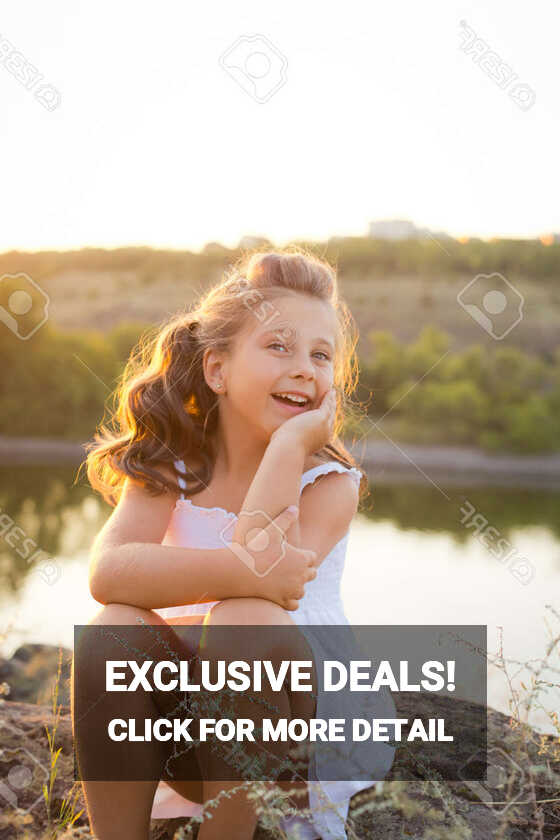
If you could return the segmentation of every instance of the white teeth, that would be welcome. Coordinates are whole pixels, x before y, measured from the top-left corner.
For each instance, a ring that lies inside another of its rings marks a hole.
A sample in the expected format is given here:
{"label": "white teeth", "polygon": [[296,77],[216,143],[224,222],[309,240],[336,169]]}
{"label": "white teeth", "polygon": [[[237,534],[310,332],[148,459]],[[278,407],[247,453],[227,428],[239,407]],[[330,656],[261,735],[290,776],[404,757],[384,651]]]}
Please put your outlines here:
{"label": "white teeth", "polygon": [[292,401],[302,405],[307,403],[307,399],[298,395],[293,394],[289,393],[282,393],[282,392],[275,395],[278,396],[284,397]]}

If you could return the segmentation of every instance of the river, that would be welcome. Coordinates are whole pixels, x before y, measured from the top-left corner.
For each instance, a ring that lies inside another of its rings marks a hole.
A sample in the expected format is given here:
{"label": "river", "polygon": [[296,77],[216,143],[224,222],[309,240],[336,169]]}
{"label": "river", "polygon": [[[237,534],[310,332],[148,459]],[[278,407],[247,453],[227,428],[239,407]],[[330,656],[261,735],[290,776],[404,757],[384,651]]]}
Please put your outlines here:
{"label": "river", "polygon": [[[351,624],[485,624],[488,629],[488,704],[505,713],[511,712],[512,691],[523,701],[531,682],[531,673],[523,664],[532,661],[535,668],[551,640],[560,634],[560,541],[559,492],[555,490],[528,490],[474,487],[442,489],[431,485],[377,482],[351,526],[342,593],[346,613]],[[3,538],[0,544],[0,654],[7,657],[23,642],[40,642],[73,647],[73,624],[85,624],[100,607],[88,591],[88,549],[110,511],[73,467],[0,467],[0,519]],[[528,719],[538,730],[555,732],[549,713],[560,713],[559,689],[549,686],[536,700],[546,709],[534,709]],[[558,683],[556,672],[548,670],[541,676]],[[559,668],[557,646],[549,663]],[[500,667],[493,663],[500,651],[505,660]],[[23,539],[27,539],[28,557],[22,557]],[[14,526],[21,529],[14,543]],[[511,684],[503,673],[506,666]]]}

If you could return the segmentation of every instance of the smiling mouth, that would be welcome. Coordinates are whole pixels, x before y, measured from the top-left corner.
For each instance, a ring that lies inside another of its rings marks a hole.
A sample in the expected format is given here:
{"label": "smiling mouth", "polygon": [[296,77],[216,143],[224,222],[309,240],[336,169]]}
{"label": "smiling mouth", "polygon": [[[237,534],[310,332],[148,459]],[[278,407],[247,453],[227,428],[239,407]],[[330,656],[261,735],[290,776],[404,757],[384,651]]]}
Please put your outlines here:
{"label": "smiling mouth", "polygon": [[309,398],[297,397],[280,396],[279,394],[272,394],[273,399],[280,403],[294,407],[304,408],[308,408],[311,404],[311,400]]}

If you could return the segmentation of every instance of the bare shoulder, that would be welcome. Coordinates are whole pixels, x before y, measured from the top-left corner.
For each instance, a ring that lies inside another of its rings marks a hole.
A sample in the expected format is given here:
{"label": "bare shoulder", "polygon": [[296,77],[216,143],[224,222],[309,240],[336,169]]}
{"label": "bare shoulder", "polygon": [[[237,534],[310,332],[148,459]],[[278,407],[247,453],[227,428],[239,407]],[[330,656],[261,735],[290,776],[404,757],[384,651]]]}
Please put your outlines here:
{"label": "bare shoulder", "polygon": [[[316,551],[321,559],[325,557],[336,543],[341,539],[348,530],[351,522],[358,509],[359,499],[359,491],[356,480],[350,475],[334,470],[321,475],[314,481],[306,486],[301,495],[299,524],[300,522],[300,544]],[[326,462],[321,460],[321,464]]]}
{"label": "bare shoulder", "polygon": [[171,505],[173,506],[180,492],[176,472],[172,464],[165,462],[150,463],[148,474],[151,481],[162,482],[167,482],[167,486],[156,488],[150,485],[148,480],[141,477],[135,478],[127,476],[124,485],[119,504],[121,508],[125,502],[128,507],[132,505],[139,507],[147,506],[148,509],[155,510],[160,507],[164,511]]}
{"label": "bare shoulder", "polygon": [[[350,508],[356,508],[359,497],[359,489],[354,477],[336,470],[331,470],[317,476],[313,482],[307,484],[303,491],[303,496],[313,495],[317,499],[330,503],[330,499],[339,499],[344,495],[349,501]],[[337,460],[333,458],[321,458],[313,455],[309,460],[307,471],[314,468]],[[336,508],[337,502],[333,502]]]}

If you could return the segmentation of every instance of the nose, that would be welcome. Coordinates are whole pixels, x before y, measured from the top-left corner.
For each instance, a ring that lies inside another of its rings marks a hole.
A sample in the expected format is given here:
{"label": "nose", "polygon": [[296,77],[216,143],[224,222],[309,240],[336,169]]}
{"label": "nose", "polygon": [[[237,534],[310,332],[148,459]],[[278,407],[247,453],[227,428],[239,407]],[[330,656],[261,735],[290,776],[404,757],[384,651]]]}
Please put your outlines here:
{"label": "nose", "polygon": [[313,379],[315,376],[315,371],[313,363],[306,352],[303,351],[297,354],[293,360],[293,366],[290,375],[295,378]]}

